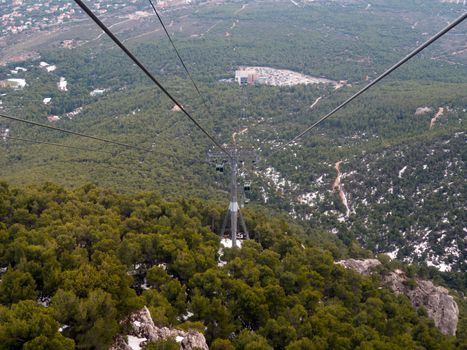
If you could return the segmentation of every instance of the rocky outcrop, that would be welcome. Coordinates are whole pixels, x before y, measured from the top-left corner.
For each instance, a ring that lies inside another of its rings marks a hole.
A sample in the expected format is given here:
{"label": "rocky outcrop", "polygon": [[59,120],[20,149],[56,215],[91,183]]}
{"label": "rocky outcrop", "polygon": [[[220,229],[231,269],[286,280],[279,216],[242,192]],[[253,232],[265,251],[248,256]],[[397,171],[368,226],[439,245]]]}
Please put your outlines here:
{"label": "rocky outcrop", "polygon": [[[391,289],[394,293],[406,295],[410,300],[413,306],[417,308],[423,306],[427,311],[428,315],[434,322],[437,328],[443,333],[449,335],[455,335],[456,333],[459,315],[459,311],[458,306],[454,299],[446,288],[434,285],[431,281],[424,280],[416,278],[412,281],[415,283],[409,283],[410,279],[402,270],[395,270],[383,276],[382,281],[383,285]],[[373,259],[358,260],[352,259],[347,259],[336,263],[364,275],[369,275],[374,268],[380,264],[379,260]]]}
{"label": "rocky outcrop", "polygon": [[346,260],[342,260],[337,262],[337,264],[344,266],[344,267],[349,268],[361,274],[365,275],[369,275],[375,267],[376,267],[382,264],[376,259],[370,259],[360,260],[352,259],[348,259]]}
{"label": "rocky outcrop", "polygon": [[457,304],[446,288],[434,285],[431,281],[419,279],[415,279],[415,285],[411,285],[407,283],[409,279],[403,271],[399,270],[395,270],[387,275],[383,278],[384,284],[397,294],[404,294],[410,299],[413,306],[417,308],[423,306],[427,311],[428,315],[434,322],[436,326],[442,333],[450,335],[455,335],[456,333],[459,315],[459,310]]}
{"label": "rocky outcrop", "polygon": [[209,349],[203,334],[192,330],[186,331],[164,327],[160,328],[154,325],[149,311],[145,306],[143,309],[133,313],[121,323],[125,326],[124,329],[128,329],[127,335],[120,335],[116,337],[113,344],[109,350],[139,350],[148,342],[171,338],[175,339],[180,345],[180,349],[186,350],[197,349]]}

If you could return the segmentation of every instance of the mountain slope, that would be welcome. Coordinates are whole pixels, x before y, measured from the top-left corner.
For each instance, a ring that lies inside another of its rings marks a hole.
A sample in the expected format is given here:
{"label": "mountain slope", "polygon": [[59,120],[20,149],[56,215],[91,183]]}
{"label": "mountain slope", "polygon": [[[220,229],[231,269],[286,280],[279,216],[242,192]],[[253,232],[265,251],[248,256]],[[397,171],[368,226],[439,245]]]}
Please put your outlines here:
{"label": "mountain slope", "polygon": [[[453,349],[462,347],[462,338],[443,336],[421,311],[417,314],[406,297],[397,297],[387,290],[380,288],[377,280],[360,276],[334,263],[333,254],[317,246],[307,245],[296,236],[304,233],[300,227],[277,217],[270,217],[261,212],[247,211],[246,216],[254,240],[242,242],[242,248],[230,249],[222,247],[219,238],[210,228],[219,226],[221,217],[219,207],[198,200],[184,199],[168,202],[153,193],[144,193],[133,196],[122,195],[90,185],[71,192],[49,183],[41,188],[15,189],[1,183],[0,192],[0,264],[2,268],[0,287],[0,348],[33,348],[39,344],[48,348],[72,349],[74,344],[81,349],[105,349],[120,330],[118,322],[132,311],[148,305],[155,325],[202,329],[212,349],[229,348],[244,349],[253,346],[264,349],[291,349],[317,346],[324,349],[364,348],[411,349],[426,347],[437,349]],[[335,254],[341,254],[334,245]]]}
{"label": "mountain slope", "polygon": [[452,270],[465,271],[465,210],[460,203],[465,203],[465,132],[456,132],[451,135],[441,135],[428,140],[421,138],[379,150],[375,150],[347,159],[340,163],[340,184],[338,190],[333,182],[338,174],[323,173],[320,180],[314,183],[307,194],[299,197],[306,205],[297,206],[295,211],[326,226],[344,240],[357,238],[368,248],[378,252],[389,253],[393,258],[397,258],[410,262],[423,262],[447,271]]}
{"label": "mountain slope", "polygon": [[[100,15],[161,81],[218,140],[229,143],[234,130],[248,128],[248,132],[239,139],[239,144],[258,148],[260,162],[253,168],[250,163],[241,170],[245,181],[253,180],[252,204],[281,209],[337,234],[347,243],[355,239],[376,252],[386,252],[406,261],[426,262],[445,270],[465,271],[462,206],[465,199],[463,134],[455,135],[465,129],[467,76],[464,46],[465,26],[460,26],[371,91],[290,148],[269,157],[278,147],[344,100],[462,11],[460,5],[430,1],[422,6],[416,1],[372,1],[370,7],[363,1],[322,1],[296,5],[288,1],[240,4],[204,5],[162,11],[178,47],[199,85],[212,113],[207,113],[186,78],[169,44],[152,16],[134,17],[140,7],[116,8]],[[73,151],[1,138],[0,177],[10,182],[23,185],[51,181],[73,188],[92,182],[129,193],[145,190],[156,190],[171,198],[188,194],[203,198],[227,199],[228,177],[215,173],[213,166],[204,163],[210,144],[128,60],[97,28],[77,13],[73,20],[62,25],[59,38],[46,30],[35,48],[40,56],[0,67],[0,79],[24,79],[27,85],[22,89],[0,88],[0,109],[21,117],[152,149],[144,154],[1,120],[0,129],[12,137],[57,142],[72,146],[93,147],[110,153]],[[283,87],[260,85],[241,88],[224,80],[233,77],[240,65],[283,68],[318,77],[348,81],[341,89],[320,85]],[[22,48],[24,34],[7,38]],[[336,184],[336,163],[340,162],[341,181]],[[67,81],[67,91],[60,91],[57,83]],[[77,44],[64,47],[61,41],[67,39]]]}

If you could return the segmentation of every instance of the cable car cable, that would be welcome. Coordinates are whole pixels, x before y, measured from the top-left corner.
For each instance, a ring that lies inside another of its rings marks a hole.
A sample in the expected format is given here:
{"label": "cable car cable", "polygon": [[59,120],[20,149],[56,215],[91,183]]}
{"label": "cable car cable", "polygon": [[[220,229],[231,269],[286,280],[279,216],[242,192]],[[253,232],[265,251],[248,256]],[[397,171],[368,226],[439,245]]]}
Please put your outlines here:
{"label": "cable car cable", "polygon": [[0,112],[0,117],[7,119],[16,121],[28,124],[61,132],[70,134],[99,141],[120,146],[126,148],[133,149],[145,152],[152,152],[152,149],[143,148],[136,146],[134,146],[116,141],[114,141],[102,138],[81,133],[48,125],[28,120],[16,117],[11,116],[1,113]]}
{"label": "cable car cable", "polygon": [[209,134],[190,113],[188,113],[180,103],[174,98],[148,70],[128,49],[112,32],[86,5],[82,0],[74,0],[77,5],[109,36],[120,48],[156,85],[169,99],[177,105],[180,109],[195,125],[199,129],[224,153],[230,158],[232,157],[223,146],[214,139],[214,137]]}
{"label": "cable car cable", "polygon": [[59,147],[77,150],[95,152],[104,153],[114,155],[112,152],[95,149],[79,147],[62,144],[55,143],[44,141],[37,140],[33,140],[21,138],[4,135],[5,136],[0,136],[0,138],[9,139],[11,140],[24,142],[37,144],[41,144]]}
{"label": "cable car cable", "polygon": [[150,4],[160,23],[164,30],[166,35],[170,42],[177,56],[185,71],[187,75],[191,81],[204,106],[209,114],[212,115],[211,111],[207,105],[205,100],[202,95],[197,85],[189,71],[173,41],[163,21],[152,0],[148,0]]}
{"label": "cable car cable", "polygon": [[382,74],[372,82],[366,86],[342,103],[337,107],[313,124],[307,128],[302,132],[275,151],[271,155],[276,154],[287,146],[293,143],[324,121],[330,117],[349,103],[355,99],[375,85],[384,78],[390,74],[426,48],[461,23],[467,18],[467,11],[457,19],[410,53],[405,57]]}
{"label": "cable car cable", "polygon": [[[140,158],[142,157],[136,156],[126,155],[119,153],[101,150],[94,148],[87,148],[68,145],[38,140],[34,140],[4,135],[0,137],[0,138],[11,139],[11,140],[25,142],[30,143],[47,145],[65,148],[79,150],[83,151],[96,152],[108,154],[114,156],[122,155],[131,159]],[[193,162],[206,163],[205,161],[201,161],[198,159],[190,158],[178,155],[172,154],[156,151],[151,151],[151,154],[159,155],[180,160],[191,161]]]}

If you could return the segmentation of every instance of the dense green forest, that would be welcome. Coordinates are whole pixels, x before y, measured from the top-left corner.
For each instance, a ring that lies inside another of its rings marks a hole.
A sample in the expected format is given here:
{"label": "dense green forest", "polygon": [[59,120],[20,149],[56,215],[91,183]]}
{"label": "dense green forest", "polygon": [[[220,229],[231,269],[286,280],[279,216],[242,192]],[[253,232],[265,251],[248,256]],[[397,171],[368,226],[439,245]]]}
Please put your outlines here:
{"label": "dense green forest", "polygon": [[[224,248],[220,254],[220,239],[217,233],[222,215],[222,207],[214,203],[187,198],[170,201],[163,200],[158,194],[148,192],[130,196],[90,185],[71,191],[52,184],[20,189],[1,183],[0,190],[0,264],[2,270],[0,289],[0,349],[105,349],[120,330],[118,321],[134,310],[147,304],[156,325],[199,329],[203,331],[212,349],[451,349],[465,347],[465,339],[443,336],[426,316],[423,310],[415,311],[407,299],[379,287],[379,276],[364,277],[333,263],[335,259],[348,256],[361,257],[370,254],[353,244],[348,248],[318,230],[307,230],[287,219],[258,210],[247,210],[245,215],[253,240],[243,242],[242,248],[232,249]],[[227,262],[224,266],[218,262],[220,258]],[[191,316],[184,320],[188,310]]]}

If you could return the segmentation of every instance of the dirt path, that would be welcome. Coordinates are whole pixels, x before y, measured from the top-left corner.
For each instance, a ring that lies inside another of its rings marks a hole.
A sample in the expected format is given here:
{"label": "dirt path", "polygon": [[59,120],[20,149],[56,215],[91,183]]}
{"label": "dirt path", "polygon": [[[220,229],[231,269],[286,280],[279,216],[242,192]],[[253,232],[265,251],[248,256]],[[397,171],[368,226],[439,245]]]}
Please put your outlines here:
{"label": "dirt path", "polygon": [[319,102],[322,98],[321,96],[317,98],[314,102],[309,108],[309,109],[313,109]]}
{"label": "dirt path", "polygon": [[298,7],[300,7],[300,5],[296,2],[294,0],[290,0],[291,3]]}
{"label": "dirt path", "polygon": [[[134,19],[127,19],[113,24],[108,27],[110,29],[111,29],[116,26],[122,24],[126,23],[133,20]],[[99,40],[105,33],[106,32],[102,31],[101,32],[96,38],[89,40],[89,42],[91,42]]]}
{"label": "dirt path", "polygon": [[454,56],[466,53],[467,52],[467,48],[464,48],[464,49],[457,51],[456,51],[450,54],[453,56]]}
{"label": "dirt path", "polygon": [[232,135],[233,143],[236,144],[236,137],[239,136],[243,135],[244,134],[248,131],[248,128],[245,128],[243,129],[238,132],[234,132]]}
{"label": "dirt path", "polygon": [[337,161],[339,162],[335,163],[335,167],[337,175],[332,188],[334,190],[338,190],[339,192],[339,196],[342,203],[345,206],[346,210],[346,216],[347,218],[350,214],[350,209],[348,205],[348,203],[345,192],[344,193],[343,187],[341,183],[341,175],[340,165],[341,165],[343,161]]}
{"label": "dirt path", "polygon": [[218,21],[209,28],[208,27],[207,31],[199,35],[201,36],[201,37],[207,34],[218,25],[223,21],[221,20]]}
{"label": "dirt path", "polygon": [[244,4],[240,9],[234,12],[234,15],[236,15],[240,13],[242,11],[247,7],[247,4]]}
{"label": "dirt path", "polygon": [[127,38],[123,40],[122,39],[122,43],[124,43],[130,40],[139,39],[137,38],[143,37],[150,34],[156,33],[160,31],[160,29],[155,29],[157,30],[154,30],[140,34],[136,36]]}
{"label": "dirt path", "polygon": [[444,114],[445,109],[442,107],[440,107],[438,111],[435,115],[431,120],[430,122],[429,129],[432,129],[438,119],[442,117]]}

